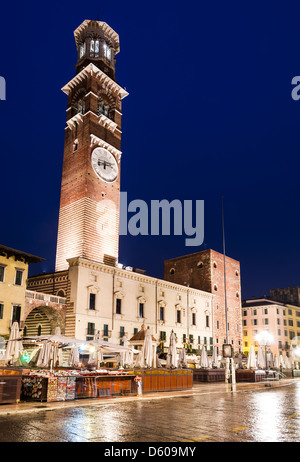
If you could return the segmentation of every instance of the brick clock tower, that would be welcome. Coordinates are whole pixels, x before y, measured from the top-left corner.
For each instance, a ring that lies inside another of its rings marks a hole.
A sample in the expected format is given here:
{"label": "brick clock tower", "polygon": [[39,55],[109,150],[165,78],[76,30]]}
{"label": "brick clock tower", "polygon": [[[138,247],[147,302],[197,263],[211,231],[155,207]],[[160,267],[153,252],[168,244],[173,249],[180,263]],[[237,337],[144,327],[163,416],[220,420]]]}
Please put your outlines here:
{"label": "brick clock tower", "polygon": [[79,257],[114,265],[118,260],[121,143],[121,102],[129,94],[115,81],[115,57],[119,50],[119,35],[104,22],[89,20],[85,20],[74,32],[78,56],[76,67],[76,76],[68,83],[62,89],[68,96],[61,192],[56,256],[56,271],[68,269],[68,258]]}

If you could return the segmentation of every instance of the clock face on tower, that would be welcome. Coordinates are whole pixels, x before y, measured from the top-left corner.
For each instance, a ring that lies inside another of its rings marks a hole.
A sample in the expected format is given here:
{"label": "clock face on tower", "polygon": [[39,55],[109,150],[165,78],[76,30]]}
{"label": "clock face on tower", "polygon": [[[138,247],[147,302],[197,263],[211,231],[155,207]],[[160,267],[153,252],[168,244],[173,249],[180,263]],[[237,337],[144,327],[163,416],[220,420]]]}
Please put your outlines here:
{"label": "clock face on tower", "polygon": [[112,182],[116,180],[118,176],[118,165],[116,160],[114,156],[107,150],[103,148],[98,147],[93,150],[91,157],[91,161],[93,169],[97,176],[103,180],[107,182]]}

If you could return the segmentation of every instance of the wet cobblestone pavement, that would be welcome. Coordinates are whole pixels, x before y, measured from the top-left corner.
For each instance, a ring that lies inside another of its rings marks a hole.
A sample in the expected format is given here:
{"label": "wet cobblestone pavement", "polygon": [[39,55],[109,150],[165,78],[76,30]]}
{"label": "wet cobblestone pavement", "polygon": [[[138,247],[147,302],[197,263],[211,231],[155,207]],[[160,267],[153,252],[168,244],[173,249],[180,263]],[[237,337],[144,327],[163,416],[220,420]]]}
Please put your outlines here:
{"label": "wet cobblestone pavement", "polygon": [[212,386],[209,393],[200,384],[193,387],[193,393],[160,399],[145,396],[141,399],[105,401],[101,403],[90,400],[82,405],[66,407],[59,405],[51,410],[44,410],[43,404],[37,404],[35,412],[21,412],[8,414],[0,413],[0,442],[7,442],[166,442],[300,442],[300,380],[286,386],[276,387],[239,388],[236,392],[227,392],[224,385]]}

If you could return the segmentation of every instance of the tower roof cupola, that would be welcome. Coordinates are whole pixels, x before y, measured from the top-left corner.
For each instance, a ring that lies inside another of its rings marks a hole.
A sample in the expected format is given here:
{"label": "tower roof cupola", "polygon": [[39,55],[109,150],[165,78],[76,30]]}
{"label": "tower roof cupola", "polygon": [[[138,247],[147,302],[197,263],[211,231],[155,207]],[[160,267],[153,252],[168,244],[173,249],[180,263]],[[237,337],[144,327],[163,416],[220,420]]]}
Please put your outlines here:
{"label": "tower roof cupola", "polygon": [[84,20],[81,24],[74,32],[75,39],[78,55],[76,67],[77,74],[89,64],[92,63],[104,72],[110,77],[115,80],[115,56],[120,51],[119,36],[107,23],[101,21],[91,20]]}

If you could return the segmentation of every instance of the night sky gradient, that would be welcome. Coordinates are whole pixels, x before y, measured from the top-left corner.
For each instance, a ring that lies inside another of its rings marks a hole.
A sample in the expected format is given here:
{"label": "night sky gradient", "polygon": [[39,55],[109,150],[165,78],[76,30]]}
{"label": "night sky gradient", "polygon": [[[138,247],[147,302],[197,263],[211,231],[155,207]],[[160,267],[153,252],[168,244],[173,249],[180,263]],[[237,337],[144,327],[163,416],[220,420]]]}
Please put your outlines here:
{"label": "night sky gradient", "polygon": [[127,191],[129,200],[142,199],[150,203],[151,199],[205,200],[205,243],[200,247],[185,247],[185,236],[166,237],[126,236],[120,238],[120,263],[145,269],[150,276],[163,277],[163,260],[209,248],[222,252],[222,226],[221,197],[224,195],[226,254],[241,262],[242,294],[243,299],[270,293],[270,288],[300,285],[299,263],[300,259],[300,209],[299,202],[300,102],[291,99],[292,78],[300,74],[300,2],[187,1],[182,2],[164,1],[64,2],[55,0],[51,2],[6,3],[1,6],[0,73],[7,81],[7,101],[0,101],[1,209],[0,243],[46,258],[43,263],[31,266],[31,274],[54,271],[67,99],[61,89],[75,74],[76,50],[73,32],[84,19],[97,19],[107,22],[120,36],[121,51],[117,56],[117,82],[130,93],[123,103],[121,191]]}

